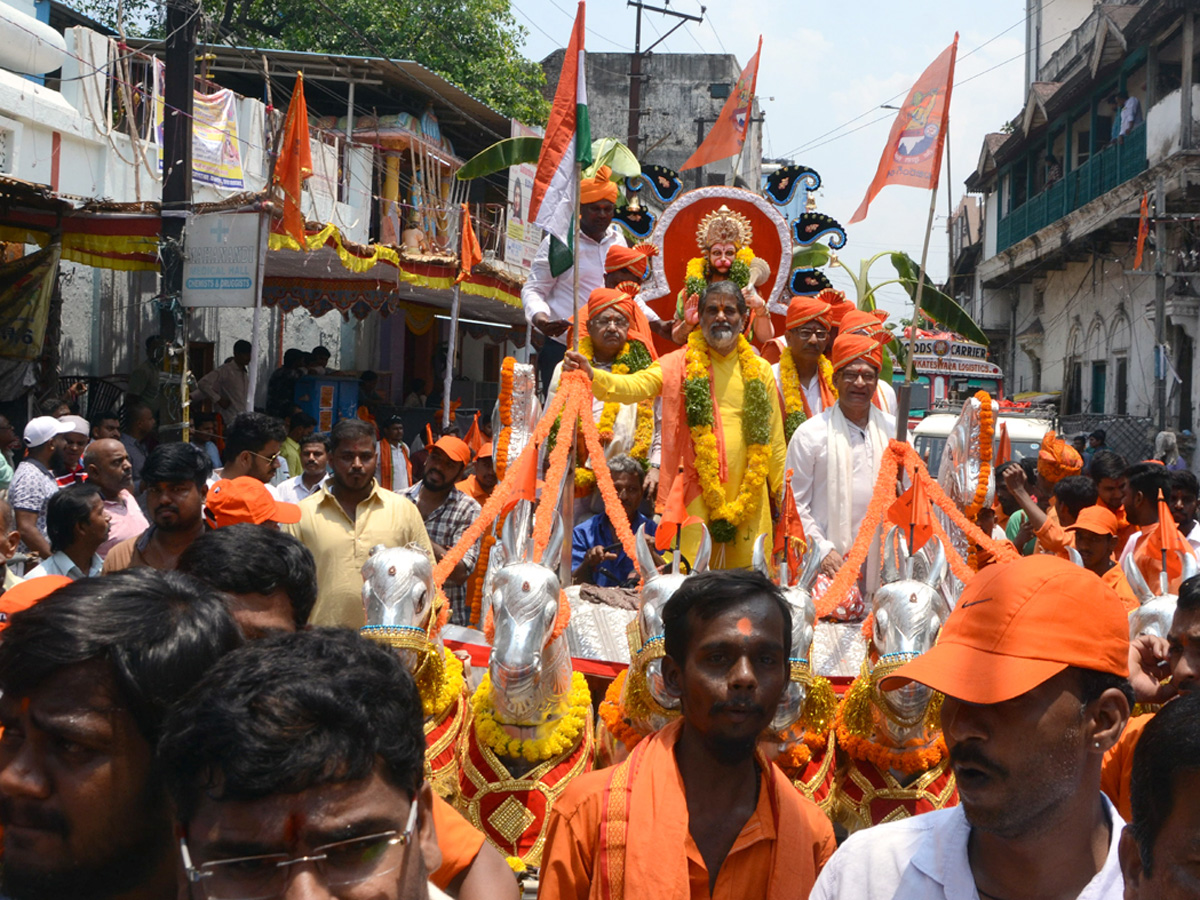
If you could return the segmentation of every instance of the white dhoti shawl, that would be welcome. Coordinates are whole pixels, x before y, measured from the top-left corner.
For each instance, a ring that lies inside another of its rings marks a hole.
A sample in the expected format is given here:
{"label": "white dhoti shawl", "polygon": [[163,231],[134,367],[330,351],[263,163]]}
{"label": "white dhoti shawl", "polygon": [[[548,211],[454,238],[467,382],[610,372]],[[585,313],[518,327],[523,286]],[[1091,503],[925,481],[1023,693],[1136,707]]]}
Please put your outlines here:
{"label": "white dhoti shawl", "polygon": [[[829,516],[827,537],[841,556],[847,557],[854,543],[860,522],[853,521],[853,456],[849,433],[850,426],[839,405],[832,408],[827,435],[827,454],[828,476],[826,487]],[[877,474],[891,435],[888,416],[871,404],[865,435],[875,469]],[[880,545],[878,528],[871,541],[871,547],[865,567],[867,598],[878,587],[880,571],[879,557]]]}

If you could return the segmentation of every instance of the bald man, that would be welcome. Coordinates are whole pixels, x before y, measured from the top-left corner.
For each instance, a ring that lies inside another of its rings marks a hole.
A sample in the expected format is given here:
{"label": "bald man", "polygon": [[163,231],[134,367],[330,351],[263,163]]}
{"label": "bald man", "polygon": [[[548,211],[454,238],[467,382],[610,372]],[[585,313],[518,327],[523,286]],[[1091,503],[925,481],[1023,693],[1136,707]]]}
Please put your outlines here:
{"label": "bald man", "polygon": [[83,455],[83,464],[89,480],[100,488],[104,507],[110,518],[111,524],[108,538],[98,549],[99,556],[104,559],[112,547],[123,540],[141,534],[150,525],[131,492],[133,485],[132,464],[124,444],[120,440],[100,439],[89,444]]}

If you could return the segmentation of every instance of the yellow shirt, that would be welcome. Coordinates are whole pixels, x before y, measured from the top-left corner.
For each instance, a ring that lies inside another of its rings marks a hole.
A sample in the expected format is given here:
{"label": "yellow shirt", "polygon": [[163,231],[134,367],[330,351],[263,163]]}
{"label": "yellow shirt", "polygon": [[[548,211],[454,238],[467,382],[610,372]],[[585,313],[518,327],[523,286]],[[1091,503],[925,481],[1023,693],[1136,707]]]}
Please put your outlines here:
{"label": "yellow shirt", "polygon": [[279,454],[286,463],[288,468],[289,477],[295,477],[303,474],[300,447],[299,443],[288,436],[282,443],[280,449]]}
{"label": "yellow shirt", "polygon": [[[740,527],[734,540],[726,544],[714,544],[711,567],[722,569],[751,567],[753,560],[753,544],[758,535],[773,533],[769,495],[776,496],[782,491],[786,453],[778,396],[769,364],[756,356],[762,380],[767,383],[771,423],[771,454],[767,478],[756,513]],[[734,501],[739,494],[746,469],[747,457],[742,430],[742,415],[744,403],[744,385],[737,351],[723,357],[712,351],[713,389],[722,423],[728,476],[725,482],[726,501]],[[664,376],[657,360],[645,370],[625,375],[615,375],[593,367],[593,393],[599,400],[633,403],[656,396],[662,391]],[[688,528],[681,543],[681,551],[690,562],[694,562],[699,540],[698,529]],[[702,497],[696,497],[688,506],[688,513],[709,521],[711,517]],[[664,441],[672,439],[664,434]]]}
{"label": "yellow shirt", "polygon": [[371,494],[357,506],[355,521],[351,521],[327,484],[300,503],[301,517],[299,523],[282,526],[284,530],[300,540],[314,555],[317,573],[318,597],[309,621],[311,625],[359,628],[366,624],[362,602],[362,568],[373,546],[391,547],[418,544],[433,558],[432,548],[417,507],[405,497],[380,488],[374,481]]}

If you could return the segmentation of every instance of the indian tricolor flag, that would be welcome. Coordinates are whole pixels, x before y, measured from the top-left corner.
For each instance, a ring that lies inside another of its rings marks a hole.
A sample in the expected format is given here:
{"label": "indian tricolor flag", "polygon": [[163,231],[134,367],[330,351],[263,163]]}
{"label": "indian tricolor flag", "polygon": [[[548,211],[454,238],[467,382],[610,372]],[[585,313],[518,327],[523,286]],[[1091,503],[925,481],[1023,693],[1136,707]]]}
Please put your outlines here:
{"label": "indian tricolor flag", "polygon": [[592,162],[590,129],[587,106],[584,39],[585,3],[579,1],[577,14],[564,60],[540,154],[530,204],[529,214],[533,221],[562,243],[572,247],[575,229],[575,207],[580,187],[576,172],[576,163],[586,166]]}

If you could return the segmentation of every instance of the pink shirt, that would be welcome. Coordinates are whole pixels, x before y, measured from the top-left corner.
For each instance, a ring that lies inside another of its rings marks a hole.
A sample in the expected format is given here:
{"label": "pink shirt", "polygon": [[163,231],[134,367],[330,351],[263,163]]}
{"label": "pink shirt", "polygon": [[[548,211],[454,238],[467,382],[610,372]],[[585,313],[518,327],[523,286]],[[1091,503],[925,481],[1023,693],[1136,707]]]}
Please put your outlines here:
{"label": "pink shirt", "polygon": [[135,499],[128,490],[122,490],[117,501],[103,500],[104,509],[109,514],[111,521],[109,537],[98,549],[99,556],[104,560],[112,547],[123,540],[140,534],[149,527],[149,523]]}

